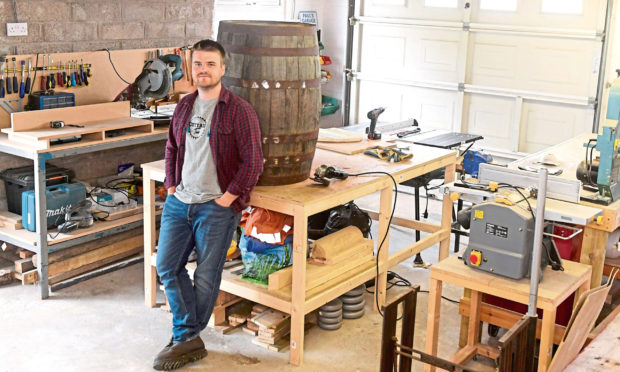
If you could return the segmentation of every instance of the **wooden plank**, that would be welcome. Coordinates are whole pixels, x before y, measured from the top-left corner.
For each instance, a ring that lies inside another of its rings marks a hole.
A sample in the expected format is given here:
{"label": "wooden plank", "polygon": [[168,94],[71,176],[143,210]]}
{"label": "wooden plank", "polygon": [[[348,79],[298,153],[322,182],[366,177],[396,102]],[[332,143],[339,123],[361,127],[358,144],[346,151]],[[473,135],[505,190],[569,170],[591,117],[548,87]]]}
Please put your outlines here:
{"label": "wooden plank", "polygon": [[13,281],[14,277],[13,273],[9,270],[0,270],[0,285],[3,285],[11,283]]}
{"label": "wooden plank", "polygon": [[111,221],[131,216],[138,214],[142,214],[143,210],[142,206],[138,206],[130,209],[126,209],[110,213],[106,214],[107,212],[97,210],[92,213],[106,217],[99,218],[106,221]]}
{"label": "wooden plank", "polygon": [[329,260],[334,258],[335,256],[344,254],[353,249],[357,249],[359,245],[365,241],[361,231],[358,227],[352,225],[323,237],[314,242],[312,252],[312,257],[321,260]]}
{"label": "wooden plank", "polygon": [[23,259],[24,258],[29,258],[35,255],[35,253],[31,251],[25,250],[27,249],[21,249],[21,247],[18,251],[19,257]]}
{"label": "wooden plank", "polygon": [[[374,260],[373,256],[357,256],[353,255],[350,260],[330,265],[318,265],[308,262],[306,269],[307,276],[306,279],[306,291],[320,285],[351,270]],[[269,275],[269,279],[268,290],[275,291],[292,284],[292,265]]]}
{"label": "wooden plank", "polygon": [[241,324],[245,323],[251,312],[252,307],[252,303],[248,301],[242,301],[231,307],[228,317],[229,322],[234,323],[241,323]]}
{"label": "wooden plank", "polygon": [[396,143],[387,142],[380,140],[369,140],[365,139],[359,142],[341,143],[317,142],[316,147],[322,149],[348,155],[363,153],[365,150],[379,148],[387,148],[394,147]]}
{"label": "wooden plank", "polygon": [[364,239],[364,240],[359,247],[350,247],[354,249],[348,249],[335,256],[334,258],[326,260],[311,257],[308,262],[313,264],[320,265],[329,265],[340,264],[349,259],[356,254],[363,256],[372,256],[374,251],[374,241],[370,239]]}
{"label": "wooden plank", "polygon": [[583,240],[581,249],[580,262],[592,266],[591,283],[591,289],[600,286],[602,279],[603,268],[605,259],[605,252],[609,235],[609,233],[605,231],[595,229],[587,225],[584,229]]}
{"label": "wooden plank", "polygon": [[11,125],[14,132],[34,130],[37,129],[49,129],[49,122],[60,120],[66,123],[77,124],[87,124],[95,120],[99,121],[130,117],[130,101],[123,101],[121,102],[111,102],[53,109],[18,112],[11,114]]}
{"label": "wooden plank", "polygon": [[38,282],[38,271],[36,270],[32,270],[24,273],[13,273],[15,279],[21,280],[22,284],[22,285],[33,284],[37,282]]}
{"label": "wooden plank", "polygon": [[14,262],[15,266],[15,271],[19,273],[23,273],[27,271],[29,271],[35,268],[32,258],[24,258],[22,259],[17,260]]}
{"label": "wooden plank", "polygon": [[16,230],[23,229],[22,222],[22,217],[14,213],[7,211],[0,211],[0,222],[2,226],[12,230]]}
{"label": "wooden plank", "polygon": [[338,128],[320,128],[319,133],[318,142],[330,142],[334,143],[351,142],[359,142],[363,140],[364,136],[360,133],[346,130]]}
{"label": "wooden plank", "polygon": [[260,327],[267,328],[275,329],[282,323],[287,321],[290,317],[290,315],[279,311],[274,309],[268,309],[262,313],[250,319]]}

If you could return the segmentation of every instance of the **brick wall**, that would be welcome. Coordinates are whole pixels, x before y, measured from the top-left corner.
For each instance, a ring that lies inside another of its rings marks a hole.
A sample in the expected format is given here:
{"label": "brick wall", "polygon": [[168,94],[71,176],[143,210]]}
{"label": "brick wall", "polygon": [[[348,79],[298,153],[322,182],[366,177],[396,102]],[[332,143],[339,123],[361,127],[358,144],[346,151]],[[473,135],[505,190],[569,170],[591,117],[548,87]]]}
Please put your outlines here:
{"label": "brick wall", "polygon": [[143,1],[121,0],[70,0],[66,1],[46,0],[16,0],[18,21],[28,23],[28,36],[20,37],[7,37],[5,22],[15,22],[12,0],[0,0],[0,54],[58,53],[96,50],[104,48],[115,49],[132,49],[166,47],[186,45],[212,36],[212,18],[214,0],[195,1],[189,0],[163,0]]}

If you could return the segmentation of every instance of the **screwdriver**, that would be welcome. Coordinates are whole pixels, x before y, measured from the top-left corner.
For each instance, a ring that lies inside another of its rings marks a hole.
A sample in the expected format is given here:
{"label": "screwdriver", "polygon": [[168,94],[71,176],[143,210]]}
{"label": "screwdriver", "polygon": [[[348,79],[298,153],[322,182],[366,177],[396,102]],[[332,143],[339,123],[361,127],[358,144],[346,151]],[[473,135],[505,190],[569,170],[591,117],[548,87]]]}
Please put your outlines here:
{"label": "screwdriver", "polygon": [[81,63],[80,72],[82,79],[86,87],[87,85],[88,87],[89,83],[87,73],[84,72],[84,68],[83,59],[81,59]]}
{"label": "screwdriver", "polygon": [[67,87],[71,87],[72,86],[71,75],[71,64],[69,61],[68,66],[68,71],[66,85]]}
{"label": "screwdriver", "polygon": [[6,94],[12,94],[11,81],[10,79],[8,69],[9,71],[9,62],[8,57],[6,60],[5,58],[6,70]]}
{"label": "screwdriver", "polygon": [[43,55],[43,71],[41,75],[40,82],[40,89],[42,90],[46,90],[46,80],[45,73],[46,69],[45,60],[45,55]]}
{"label": "screwdriver", "polygon": [[49,57],[51,60],[50,64],[49,62],[51,73],[50,71],[51,79],[51,87],[53,90],[56,86],[56,83],[55,74],[53,70],[54,63],[53,62],[53,58]]}
{"label": "screwdriver", "polygon": [[21,71],[22,75],[21,78],[21,82],[19,92],[19,96],[20,98],[24,98],[25,94],[25,60],[22,60],[21,63]]}
{"label": "screwdriver", "polygon": [[57,67],[56,79],[57,77],[57,83],[59,87],[64,87],[64,81],[62,78],[61,67],[61,63],[59,62]]}
{"label": "screwdriver", "polygon": [[71,84],[74,88],[77,85],[76,80],[75,66],[74,68],[72,65],[72,70],[73,72],[71,74]]}
{"label": "screwdriver", "polygon": [[4,98],[5,96],[4,78],[2,73],[1,73],[4,67],[4,60],[2,60],[0,64],[0,98]]}
{"label": "screwdriver", "polygon": [[25,89],[25,93],[29,94],[30,93],[31,79],[30,75],[31,65],[31,58],[29,58],[28,63],[28,75],[26,80]]}
{"label": "screwdriver", "polygon": [[18,93],[18,80],[16,76],[16,66],[15,61],[16,63],[16,58],[14,57],[12,58],[13,66],[13,76],[12,81],[13,89],[14,93]]}
{"label": "screwdriver", "polygon": [[62,74],[62,85],[66,87],[66,77],[67,79],[66,66],[64,62],[62,64],[63,71]]}
{"label": "screwdriver", "polygon": [[47,67],[48,71],[46,79],[46,90],[50,90],[52,88],[51,75],[50,77],[51,73],[50,55],[48,55],[48,62]]}

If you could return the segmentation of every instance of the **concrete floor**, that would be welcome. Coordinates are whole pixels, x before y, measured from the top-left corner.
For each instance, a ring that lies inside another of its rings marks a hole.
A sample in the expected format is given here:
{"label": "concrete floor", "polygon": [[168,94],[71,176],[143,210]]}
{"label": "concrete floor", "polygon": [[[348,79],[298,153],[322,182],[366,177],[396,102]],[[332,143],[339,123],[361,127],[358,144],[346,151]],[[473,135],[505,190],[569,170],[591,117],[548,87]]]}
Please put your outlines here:
{"label": "concrete floor", "polygon": [[[89,280],[53,293],[48,300],[39,300],[39,288],[17,284],[0,287],[0,371],[151,371],[153,357],[170,339],[171,314],[157,308],[148,308],[144,305],[142,264],[133,266]],[[382,319],[379,314],[372,311],[373,296],[367,293],[366,316],[357,320],[345,320],[342,328],[336,331],[327,331],[314,327],[306,337],[303,367],[295,367],[288,364],[289,351],[279,353],[266,350],[251,343],[251,336],[239,330],[227,335],[221,335],[208,328],[200,334],[209,352],[207,358],[187,366],[183,370],[268,371],[378,371]],[[439,355],[447,358],[457,350],[460,319],[457,314],[457,305],[444,300],[442,304]],[[413,269],[412,258],[391,269],[424,289],[428,288],[428,269]],[[428,294],[420,293],[418,299],[415,341],[416,348],[424,350]],[[411,230],[393,226],[390,237],[392,247],[401,247],[414,236]],[[399,193],[396,215],[413,217],[413,196]],[[430,200],[428,221],[439,221],[440,202]],[[444,285],[444,296],[457,300],[462,294],[462,289],[449,285]],[[378,196],[374,195],[358,201],[358,205],[376,208]],[[436,262],[438,246],[423,252],[424,261]],[[492,367],[473,362],[480,370],[492,370]],[[414,360],[414,371],[422,371],[422,365]],[[376,238],[376,222],[372,228]]]}

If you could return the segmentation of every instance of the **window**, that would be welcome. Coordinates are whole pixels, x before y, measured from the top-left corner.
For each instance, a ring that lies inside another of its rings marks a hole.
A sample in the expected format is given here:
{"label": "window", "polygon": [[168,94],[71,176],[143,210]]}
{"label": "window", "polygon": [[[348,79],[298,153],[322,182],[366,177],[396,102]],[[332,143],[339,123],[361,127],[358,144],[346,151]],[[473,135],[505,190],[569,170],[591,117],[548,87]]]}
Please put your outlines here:
{"label": "window", "polygon": [[457,0],[425,0],[424,3],[425,7],[432,7],[451,8],[456,8],[457,6]]}
{"label": "window", "polygon": [[542,0],[542,12],[545,13],[566,14],[570,14],[579,15],[583,13],[583,0]]}
{"label": "window", "polygon": [[513,12],[517,10],[517,0],[481,0],[480,5],[480,10],[506,11],[513,11]]}

